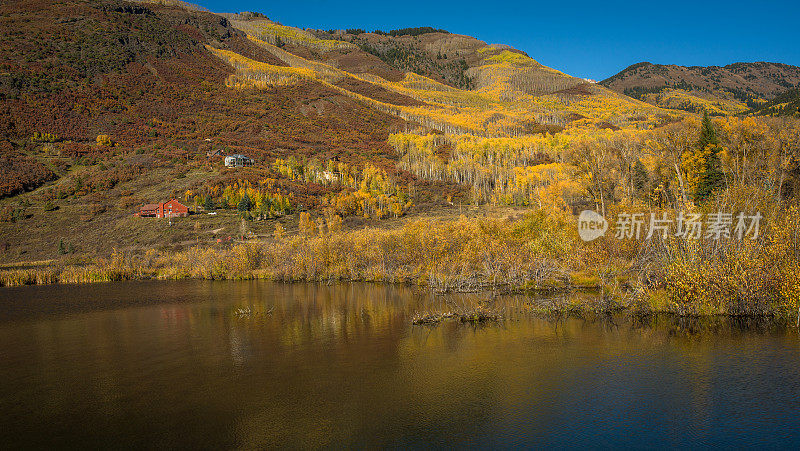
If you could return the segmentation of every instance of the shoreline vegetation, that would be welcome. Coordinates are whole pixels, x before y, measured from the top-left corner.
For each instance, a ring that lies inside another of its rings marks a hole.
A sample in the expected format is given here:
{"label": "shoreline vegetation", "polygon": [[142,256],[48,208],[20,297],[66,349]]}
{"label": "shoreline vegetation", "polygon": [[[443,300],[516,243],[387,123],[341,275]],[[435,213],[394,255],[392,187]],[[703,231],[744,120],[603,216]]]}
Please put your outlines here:
{"label": "shoreline vegetation", "polygon": [[[665,313],[683,316],[767,316],[794,320],[800,311],[800,274],[797,232],[800,228],[800,215],[795,207],[770,210],[758,239],[688,239],[672,237],[635,240],[617,239],[611,230],[595,241],[584,242],[578,237],[576,218],[564,212],[535,210],[520,218],[460,218],[453,220],[416,219],[390,229],[375,228],[341,231],[341,219],[331,214],[315,223],[307,219],[296,236],[287,236],[279,225],[269,241],[191,247],[183,251],[163,253],[153,250],[138,254],[115,251],[107,258],[74,258],[43,262],[38,266],[0,268],[0,286],[64,283],[85,283],[148,279],[176,280],[185,279],[229,280],[265,279],[286,282],[370,282],[411,284],[437,292],[554,293],[588,290],[599,292],[592,302],[578,301],[541,306],[539,313],[567,313],[571,311]],[[464,307],[456,316],[471,322],[470,315],[477,314],[476,322],[501,315],[477,305]],[[416,319],[423,323],[449,318],[448,312],[434,312]],[[618,207],[632,212],[636,206]]]}

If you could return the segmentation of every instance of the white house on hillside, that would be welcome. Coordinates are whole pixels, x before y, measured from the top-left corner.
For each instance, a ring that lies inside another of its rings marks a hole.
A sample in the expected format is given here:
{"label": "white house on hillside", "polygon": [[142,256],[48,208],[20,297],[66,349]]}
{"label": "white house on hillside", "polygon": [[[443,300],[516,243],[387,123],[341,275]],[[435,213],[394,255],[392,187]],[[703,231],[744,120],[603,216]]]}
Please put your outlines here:
{"label": "white house on hillside", "polygon": [[254,162],[251,158],[238,154],[226,156],[224,160],[225,166],[229,168],[252,166]]}

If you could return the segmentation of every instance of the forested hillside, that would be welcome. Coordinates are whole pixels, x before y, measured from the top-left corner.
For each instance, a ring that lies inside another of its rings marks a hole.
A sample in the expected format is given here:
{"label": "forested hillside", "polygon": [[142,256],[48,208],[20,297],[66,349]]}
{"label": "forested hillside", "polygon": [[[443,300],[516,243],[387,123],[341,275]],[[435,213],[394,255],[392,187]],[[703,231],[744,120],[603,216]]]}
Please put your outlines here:
{"label": "forested hillside", "polygon": [[735,63],[723,67],[715,66],[703,67],[654,64],[642,61],[599,83],[613,90],[658,106],[696,112],[707,111],[712,114],[733,114],[742,113],[789,90],[800,86],[800,67],[777,63],[760,62],[752,63]]}
{"label": "forested hillside", "polygon": [[759,115],[776,116],[789,116],[800,117],[800,88],[796,88],[781,94],[766,102],[757,104],[751,109],[750,113]]}

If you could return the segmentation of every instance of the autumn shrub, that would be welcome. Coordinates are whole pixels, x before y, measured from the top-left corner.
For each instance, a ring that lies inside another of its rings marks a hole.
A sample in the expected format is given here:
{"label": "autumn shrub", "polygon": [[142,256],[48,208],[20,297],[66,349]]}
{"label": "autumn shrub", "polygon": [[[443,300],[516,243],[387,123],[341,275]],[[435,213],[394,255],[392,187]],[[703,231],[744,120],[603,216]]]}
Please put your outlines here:
{"label": "autumn shrub", "polygon": [[366,229],[347,232],[312,235],[308,233],[279,239],[265,250],[265,264],[271,268],[275,277],[284,280],[315,280],[338,279],[413,283],[432,286],[442,289],[464,289],[495,285],[521,286],[540,283],[561,270],[560,256],[571,246],[570,241],[563,238],[563,224],[556,221],[549,225],[541,215],[522,222],[489,219],[445,221],[423,220],[410,221],[398,229]]}
{"label": "autumn shrub", "polygon": [[238,244],[227,251],[225,260],[228,277],[236,279],[252,278],[253,271],[261,267],[264,256],[264,247],[250,244]]}
{"label": "autumn shrub", "polygon": [[194,247],[182,252],[162,255],[158,258],[148,257],[149,266],[156,266],[155,271],[157,277],[165,279],[175,279],[192,278],[216,280],[231,279],[252,279],[257,270],[264,269],[262,264],[264,250],[262,246],[251,244],[238,244],[230,248],[224,247]]}
{"label": "autumn shrub", "polygon": [[676,311],[682,314],[704,314],[719,313],[733,315],[787,314],[798,309],[798,258],[800,254],[797,237],[800,221],[797,208],[793,207],[783,211],[782,215],[775,217],[763,236],[756,240],[746,239],[704,240],[673,240],[667,250],[668,259],[665,283]]}
{"label": "autumn shrub", "polygon": [[47,182],[56,178],[56,175],[42,163],[34,159],[24,155],[12,152],[8,152],[0,154],[0,198],[11,196],[35,189]]}
{"label": "autumn shrub", "polygon": [[27,269],[18,269],[0,270],[0,286],[5,287],[28,285],[35,285],[56,283],[59,281],[57,269],[53,268],[29,268]]}
{"label": "autumn shrub", "polygon": [[775,306],[775,310],[786,315],[790,315],[796,312],[800,315],[800,266],[795,265],[794,267],[786,267],[782,272],[780,282],[780,302]]}
{"label": "autumn shrub", "polygon": [[113,145],[113,142],[109,135],[105,134],[101,134],[96,137],[96,142],[99,146],[110,147]]}
{"label": "autumn shrub", "polygon": [[19,217],[19,210],[10,205],[6,205],[0,209],[0,222],[15,222]]}
{"label": "autumn shrub", "polygon": [[119,198],[118,204],[119,208],[125,210],[129,209],[134,206],[142,203],[140,199],[136,197],[132,196],[123,196]]}

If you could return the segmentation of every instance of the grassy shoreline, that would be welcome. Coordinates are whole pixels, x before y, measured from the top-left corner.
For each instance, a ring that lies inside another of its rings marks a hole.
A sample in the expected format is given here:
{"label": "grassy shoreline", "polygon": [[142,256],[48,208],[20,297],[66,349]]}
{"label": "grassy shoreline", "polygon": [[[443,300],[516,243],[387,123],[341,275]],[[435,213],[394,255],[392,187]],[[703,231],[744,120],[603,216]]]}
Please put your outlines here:
{"label": "grassy shoreline", "polygon": [[587,244],[576,237],[575,221],[568,216],[534,212],[519,220],[478,218],[443,221],[426,219],[410,221],[396,228],[341,231],[310,230],[305,234],[284,237],[279,229],[269,241],[194,247],[178,252],[127,254],[115,250],[110,256],[59,260],[39,266],[0,268],[0,286],[85,283],[151,279],[170,280],[196,279],[217,280],[265,279],[283,282],[363,282],[396,283],[424,287],[436,293],[489,291],[507,293],[559,293],[595,290],[603,304],[552,305],[541,313],[566,312],[570,310],[669,313],[684,316],[766,316],[795,318],[800,310],[800,268],[797,263],[798,247],[793,235],[800,217],[794,210],[777,220],[760,240],[715,242],[676,240],[624,241],[608,236]]}
{"label": "grassy shoreline", "polygon": [[[590,286],[561,285],[543,288],[501,287],[497,286],[469,292],[460,291],[434,292],[438,296],[473,294],[475,299],[470,302],[463,302],[457,305],[449,304],[445,307],[416,312],[410,319],[411,325],[434,327],[447,322],[456,322],[476,326],[499,322],[525,315],[559,321],[572,318],[609,321],[613,324],[623,321],[631,322],[645,326],[656,320],[663,319],[680,322],[681,328],[689,330],[705,329],[708,324],[734,324],[749,327],[754,325],[762,327],[779,325],[791,328],[800,328],[800,308],[796,311],[778,310],[744,313],[734,313],[717,311],[695,312],[690,313],[673,308],[653,308],[636,301],[631,302],[633,291],[627,291],[621,296],[609,293],[602,285]],[[49,266],[33,269],[13,270],[34,273],[49,272],[50,276],[29,275],[24,284],[8,284],[10,279],[7,270],[0,270],[0,288],[55,284],[82,284],[139,281],[215,280],[224,281],[269,280],[280,283],[358,283],[399,284],[407,286],[420,286],[412,281],[384,281],[341,279],[335,280],[281,280],[270,277],[264,272],[225,278],[208,279],[195,277],[179,278],[164,278],[157,274],[96,272],[96,268],[86,268],[79,270],[75,267],[61,268]],[[522,302],[496,301],[508,297],[525,298]],[[76,279],[78,273],[89,277]],[[59,277],[65,273],[70,279]]]}

